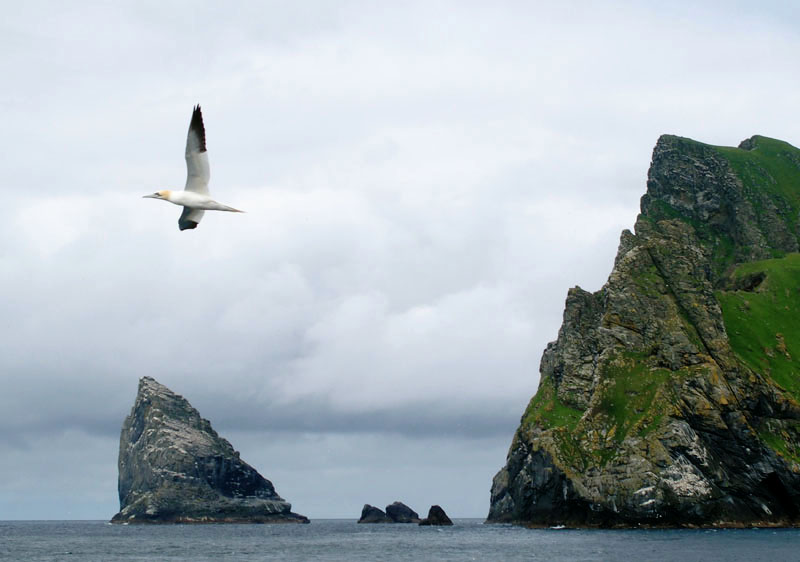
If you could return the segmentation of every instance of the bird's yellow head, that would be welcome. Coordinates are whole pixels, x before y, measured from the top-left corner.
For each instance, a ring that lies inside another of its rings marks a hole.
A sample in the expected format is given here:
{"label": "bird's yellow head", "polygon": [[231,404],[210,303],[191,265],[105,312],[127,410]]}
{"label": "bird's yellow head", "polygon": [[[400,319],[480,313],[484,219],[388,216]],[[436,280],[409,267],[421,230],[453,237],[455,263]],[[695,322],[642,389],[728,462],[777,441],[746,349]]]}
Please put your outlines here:
{"label": "bird's yellow head", "polygon": [[143,198],[154,198],[158,199],[169,200],[170,194],[170,190],[160,190],[156,192],[155,193],[143,196]]}

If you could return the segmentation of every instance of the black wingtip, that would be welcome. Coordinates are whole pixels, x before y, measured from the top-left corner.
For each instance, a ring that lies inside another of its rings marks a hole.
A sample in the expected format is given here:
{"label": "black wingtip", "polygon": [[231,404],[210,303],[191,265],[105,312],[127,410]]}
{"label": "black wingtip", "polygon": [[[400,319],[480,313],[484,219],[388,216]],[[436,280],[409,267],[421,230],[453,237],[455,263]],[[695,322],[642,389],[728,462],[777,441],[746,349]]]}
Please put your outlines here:
{"label": "black wingtip", "polygon": [[198,103],[193,109],[192,117],[190,123],[190,131],[194,131],[198,137],[200,146],[199,151],[202,152],[206,152],[206,143],[205,132],[202,115],[201,108]]}
{"label": "black wingtip", "polygon": [[179,227],[180,231],[197,228],[197,227],[199,223],[197,222],[186,220],[187,221],[183,221],[179,222]]}

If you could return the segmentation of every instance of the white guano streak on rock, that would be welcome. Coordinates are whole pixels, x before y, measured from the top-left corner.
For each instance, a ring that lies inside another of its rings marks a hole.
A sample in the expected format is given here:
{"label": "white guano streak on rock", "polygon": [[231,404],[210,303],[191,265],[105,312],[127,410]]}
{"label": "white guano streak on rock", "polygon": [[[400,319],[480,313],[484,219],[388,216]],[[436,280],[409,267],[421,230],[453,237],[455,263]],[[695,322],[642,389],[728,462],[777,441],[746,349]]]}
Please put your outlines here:
{"label": "white guano streak on rock", "polygon": [[711,491],[711,487],[707,481],[687,459],[683,455],[679,455],[673,464],[668,467],[662,474],[662,481],[674,491],[677,495],[687,497],[704,497],[710,495]]}

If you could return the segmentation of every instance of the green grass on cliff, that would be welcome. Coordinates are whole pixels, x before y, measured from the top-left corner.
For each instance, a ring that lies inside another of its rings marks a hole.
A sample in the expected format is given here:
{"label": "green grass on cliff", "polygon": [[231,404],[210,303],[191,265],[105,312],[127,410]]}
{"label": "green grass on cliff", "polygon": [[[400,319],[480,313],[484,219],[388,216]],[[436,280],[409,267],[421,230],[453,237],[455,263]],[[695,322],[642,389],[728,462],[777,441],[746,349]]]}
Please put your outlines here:
{"label": "green grass on cliff", "polygon": [[536,394],[530,402],[522,418],[522,427],[526,428],[537,427],[544,429],[553,430],[551,435],[557,445],[559,460],[574,470],[584,471],[591,465],[582,449],[577,429],[584,411],[565,405],[559,399],[553,381],[550,377],[545,377],[542,381]]}
{"label": "green grass on cliff", "polygon": [[[647,366],[644,355],[635,353],[624,353],[610,361],[603,369],[603,386],[599,390],[601,399],[591,412],[592,426],[599,422],[598,427],[604,427],[607,443],[620,443],[630,434],[644,437],[657,426],[666,410],[668,388],[671,374],[668,369],[654,369]],[[527,427],[537,426],[546,429],[560,430],[554,437],[558,439],[566,460],[576,467],[585,460],[579,449],[561,442],[577,430],[584,411],[563,404],[558,398],[552,379],[546,378],[542,382],[536,394],[530,402],[522,419],[522,424]],[[609,448],[602,444],[597,452],[603,465],[615,453],[616,445]]]}
{"label": "green grass on cliff", "polygon": [[545,428],[566,428],[573,431],[584,411],[564,405],[558,398],[552,379],[547,376],[542,382],[523,415],[522,423],[527,426],[538,425]]}
{"label": "green grass on cliff", "polygon": [[611,361],[604,368],[603,377],[605,384],[601,391],[602,399],[594,414],[605,414],[610,422],[609,434],[620,443],[634,429],[640,434],[644,435],[656,425],[660,418],[661,409],[653,407],[659,393],[665,388],[665,383],[670,379],[670,371],[666,369],[654,369],[647,366],[644,355],[630,352],[622,354]]}
{"label": "green grass on cliff", "polygon": [[753,291],[721,291],[716,294],[721,306],[726,329],[732,348],[743,361],[755,371],[767,376],[800,400],[800,254],[790,254],[784,257],[739,265],[733,273],[735,279],[761,272],[766,274],[764,281]]}
{"label": "green grass on cliff", "polygon": [[785,459],[796,463],[800,463],[800,451],[798,451],[794,444],[797,441],[793,439],[788,439],[788,435],[785,436],[769,427],[765,427],[758,432],[761,439],[781,457]]}
{"label": "green grass on cliff", "polygon": [[[765,192],[775,199],[776,197],[788,204],[791,212],[783,218],[791,225],[791,230],[796,232],[798,212],[800,212],[800,150],[785,142],[761,136],[754,136],[755,149],[747,150],[730,147],[713,147],[726,158],[742,181],[746,191],[754,191]],[[760,206],[757,199],[753,201],[757,213]]]}

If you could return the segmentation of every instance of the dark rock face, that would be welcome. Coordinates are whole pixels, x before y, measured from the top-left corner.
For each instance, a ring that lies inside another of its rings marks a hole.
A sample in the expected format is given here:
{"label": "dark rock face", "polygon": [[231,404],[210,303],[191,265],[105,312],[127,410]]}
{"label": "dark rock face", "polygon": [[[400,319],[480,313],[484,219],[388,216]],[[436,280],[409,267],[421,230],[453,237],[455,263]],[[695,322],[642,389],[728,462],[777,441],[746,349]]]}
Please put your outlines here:
{"label": "dark rock face", "polygon": [[[494,478],[488,521],[531,525],[612,526],[727,526],[800,524],[800,404],[795,380],[800,364],[787,350],[786,326],[772,326],[774,349],[764,349],[764,358],[743,360],[749,344],[733,349],[720,299],[728,292],[757,293],[770,286],[771,278],[760,270],[732,278],[735,266],[799,251],[800,151],[782,142],[753,136],[738,149],[715,147],[668,135],[657,142],[635,232],[623,231],[614,267],[606,284],[594,294],[577,287],[569,290],[558,340],[547,345],[540,364],[540,387],[523,416],[508,453],[506,465]],[[795,373],[776,383],[775,356],[786,356],[779,367]],[[785,299],[793,299],[794,289],[788,287]]]}
{"label": "dark rock face", "polygon": [[433,505],[430,509],[427,517],[418,523],[421,526],[453,526],[452,522],[443,509],[438,505]]}
{"label": "dark rock face", "polygon": [[401,502],[397,501],[385,507],[386,509],[386,514],[394,523],[419,523],[420,521],[419,515],[409,507]]}
{"label": "dark rock face", "polygon": [[379,508],[366,504],[362,508],[361,516],[358,523],[392,523],[393,521],[387,514]]}
{"label": "dark rock face", "polygon": [[277,494],[271,482],[242,460],[227,440],[221,438],[187,401],[150,377],[142,377],[135,403],[130,414],[125,420],[121,431],[119,461],[119,483],[120,512],[111,519],[115,523],[252,522],[257,523],[288,522],[309,522],[306,517],[291,512],[291,505]]}

